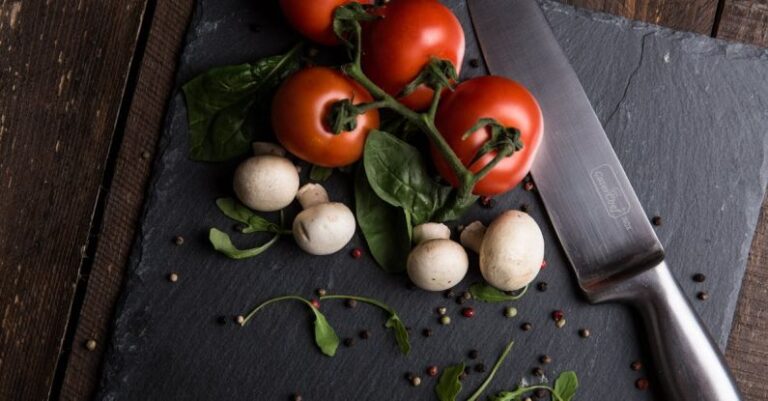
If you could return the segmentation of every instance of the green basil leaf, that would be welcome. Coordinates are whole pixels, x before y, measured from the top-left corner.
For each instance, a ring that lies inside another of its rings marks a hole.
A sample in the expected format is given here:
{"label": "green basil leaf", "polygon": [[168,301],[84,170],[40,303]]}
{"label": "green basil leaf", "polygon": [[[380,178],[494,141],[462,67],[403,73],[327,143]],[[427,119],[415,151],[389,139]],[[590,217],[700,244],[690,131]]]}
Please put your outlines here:
{"label": "green basil leaf", "polygon": [[310,172],[310,179],[314,181],[322,182],[327,180],[331,176],[333,172],[333,168],[328,168],[315,165],[312,165]]}
{"label": "green basil leaf", "polygon": [[464,363],[450,366],[444,369],[435,388],[435,391],[440,401],[455,401],[462,388],[459,378],[464,371],[465,367]]}
{"label": "green basil leaf", "polygon": [[516,294],[511,295],[492,286],[486,283],[475,283],[470,286],[469,291],[474,299],[484,302],[492,303],[518,300],[527,292],[527,286],[525,287]]}
{"label": "green basil leaf", "polygon": [[339,339],[333,328],[328,322],[326,318],[317,308],[310,306],[310,307],[315,315],[314,330],[316,344],[324,354],[331,357],[334,356],[339,344]]}
{"label": "green basil leaf", "polygon": [[397,315],[393,313],[390,317],[385,323],[385,327],[394,329],[395,338],[399,348],[402,353],[406,355],[410,352],[410,348],[409,337],[407,329],[403,323]]}
{"label": "green basil leaf", "polygon": [[570,401],[574,396],[579,385],[576,373],[572,371],[567,371],[561,373],[558,377],[555,382],[554,388],[554,392],[558,395],[561,401]]}
{"label": "green basil leaf", "polygon": [[235,259],[242,259],[256,256],[264,252],[277,242],[280,236],[277,232],[269,241],[262,245],[254,248],[241,250],[235,247],[231,241],[229,235],[215,228],[211,228],[209,232],[209,240],[215,249],[230,258]]}
{"label": "green basil leaf", "polygon": [[407,256],[410,250],[411,242],[406,212],[381,200],[373,191],[367,179],[363,166],[359,164],[355,176],[355,211],[357,221],[374,259],[383,270],[389,273],[397,273],[405,270]]}
{"label": "green basil leaf", "polygon": [[420,153],[416,148],[392,135],[382,131],[374,130],[369,135],[365,145],[363,162],[370,185],[376,194],[383,200],[391,205],[405,209],[412,217],[414,226],[429,221],[432,216],[445,202],[451,192],[451,188],[439,185],[428,175],[426,165]]}
{"label": "green basil leaf", "polygon": [[476,401],[482,394],[493,379],[501,365],[511,351],[514,341],[510,341],[502,353],[497,360],[490,372],[481,385],[466,401]]}
{"label": "green basil leaf", "polygon": [[245,125],[250,111],[256,100],[274,90],[285,77],[299,68],[300,46],[296,46],[286,54],[264,58],[254,63],[219,67],[214,68],[197,76],[182,87],[186,101],[190,135],[190,156],[193,160],[204,161],[223,161],[243,154],[249,151],[252,138]]}
{"label": "green basil leaf", "polygon": [[223,214],[232,219],[247,225],[241,233],[249,233],[269,231],[270,232],[281,232],[280,225],[275,224],[256,214],[248,208],[232,198],[220,198],[216,200],[217,206]]}

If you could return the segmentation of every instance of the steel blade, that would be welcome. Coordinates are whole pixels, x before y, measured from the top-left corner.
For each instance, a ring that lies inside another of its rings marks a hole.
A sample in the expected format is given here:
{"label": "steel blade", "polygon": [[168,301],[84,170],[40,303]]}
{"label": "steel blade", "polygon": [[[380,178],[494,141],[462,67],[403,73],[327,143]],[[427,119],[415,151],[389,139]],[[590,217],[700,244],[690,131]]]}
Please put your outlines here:
{"label": "steel blade", "polygon": [[663,249],[576,75],[555,38],[543,13],[536,0],[468,0],[470,15],[483,55],[491,74],[508,77],[523,84],[533,93],[542,108],[544,121],[544,139],[532,170],[536,185],[555,230],[584,290],[588,293],[606,280],[639,272],[663,260]]}

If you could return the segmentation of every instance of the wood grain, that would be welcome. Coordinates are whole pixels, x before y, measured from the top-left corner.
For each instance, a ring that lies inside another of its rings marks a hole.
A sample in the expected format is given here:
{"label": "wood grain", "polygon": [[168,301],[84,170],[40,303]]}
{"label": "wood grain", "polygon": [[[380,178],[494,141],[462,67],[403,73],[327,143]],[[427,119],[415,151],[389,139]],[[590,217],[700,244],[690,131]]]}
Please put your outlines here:
{"label": "wood grain", "polygon": [[718,0],[562,0],[563,3],[569,4],[594,10],[622,16],[631,19],[639,20],[680,30],[689,31],[708,35],[711,33],[715,17]]}
{"label": "wood grain", "polygon": [[719,38],[741,42],[749,43],[764,47],[768,47],[768,1],[764,0],[723,0],[723,9],[721,18],[718,26],[716,30],[716,36]]}
{"label": "wood grain", "polygon": [[[92,398],[100,378],[100,368],[105,345],[109,338],[113,309],[119,294],[130,250],[144,202],[145,188],[150,176],[151,164],[156,143],[162,128],[168,98],[173,89],[176,65],[183,38],[193,7],[193,0],[158,2],[155,9],[134,92],[134,100],[129,109],[114,173],[106,203],[101,229],[83,303],[74,337],[63,383],[60,392],[60,400],[88,400]],[[88,350],[84,345],[90,340],[96,341],[96,350]]]}
{"label": "wood grain", "polygon": [[90,226],[136,40],[137,31],[145,9],[146,0],[80,1],[18,1],[0,0],[0,181],[0,365],[0,400],[47,400],[65,332]]}

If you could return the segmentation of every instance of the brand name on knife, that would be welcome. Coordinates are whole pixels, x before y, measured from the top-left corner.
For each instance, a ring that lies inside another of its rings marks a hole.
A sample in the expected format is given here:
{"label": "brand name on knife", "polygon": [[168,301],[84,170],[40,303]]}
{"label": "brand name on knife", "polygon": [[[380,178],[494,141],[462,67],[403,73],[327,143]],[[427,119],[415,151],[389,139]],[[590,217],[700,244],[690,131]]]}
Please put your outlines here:
{"label": "brand name on knife", "polygon": [[630,204],[626,195],[620,185],[615,172],[610,165],[604,164],[593,169],[590,173],[592,181],[609,216],[616,219],[626,215],[630,212]]}

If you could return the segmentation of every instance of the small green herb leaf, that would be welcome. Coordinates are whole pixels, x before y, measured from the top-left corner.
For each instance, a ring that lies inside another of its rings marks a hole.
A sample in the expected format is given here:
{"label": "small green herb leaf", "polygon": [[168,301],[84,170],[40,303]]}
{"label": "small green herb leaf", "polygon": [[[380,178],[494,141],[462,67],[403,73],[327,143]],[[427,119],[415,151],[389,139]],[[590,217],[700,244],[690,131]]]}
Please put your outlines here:
{"label": "small green herb leaf", "polygon": [[231,241],[229,235],[215,228],[211,228],[209,232],[209,240],[215,249],[230,258],[235,259],[242,259],[256,256],[264,252],[277,242],[281,234],[275,234],[269,241],[262,245],[254,248],[241,250],[235,247]]}
{"label": "small green herb leaf", "polygon": [[520,401],[523,395],[531,391],[531,389],[526,387],[527,388],[521,388],[517,390],[509,392],[509,391],[499,393],[495,396],[490,396],[489,399],[491,401]]}
{"label": "small green herb leaf", "polygon": [[363,165],[358,165],[355,176],[355,208],[356,218],[372,256],[380,267],[388,273],[398,273],[405,270],[407,256],[411,246],[407,215],[401,208],[393,206],[385,202],[374,193],[366,177]]}
{"label": "small green herb leaf", "polygon": [[325,316],[316,308],[310,305],[315,317],[314,327],[315,341],[317,345],[324,354],[328,356],[334,356],[339,344],[339,339],[333,328],[328,322]]}
{"label": "small green herb leaf", "polygon": [[561,401],[570,401],[574,396],[579,385],[576,373],[572,371],[567,371],[561,373],[556,380],[553,392],[556,393],[560,400]]}
{"label": "small green herb leaf", "polygon": [[310,179],[314,181],[322,182],[327,180],[331,176],[333,172],[333,168],[329,168],[313,165],[310,171]]}
{"label": "small green herb leaf", "polygon": [[407,355],[410,351],[409,335],[408,334],[407,329],[403,323],[400,319],[396,314],[392,314],[385,324],[385,327],[389,328],[393,328],[397,344],[403,354]]}
{"label": "small green herb leaf", "polygon": [[204,161],[224,161],[249,151],[252,138],[246,127],[246,121],[253,105],[260,98],[265,98],[288,75],[299,68],[300,44],[284,55],[268,57],[253,63],[213,68],[197,76],[182,87],[186,101],[190,135],[190,156],[193,160]]}
{"label": "small green herb leaf", "polygon": [[247,226],[241,232],[246,233],[263,232],[265,231],[277,233],[282,231],[279,225],[271,222],[256,214],[248,208],[231,198],[221,198],[216,200],[217,206],[224,215]]}
{"label": "small green herb leaf", "polygon": [[444,369],[435,388],[435,391],[440,401],[455,401],[462,388],[459,378],[466,368],[463,362],[461,364],[449,366]]}
{"label": "small green herb leaf", "polygon": [[483,302],[493,303],[500,302],[512,301],[520,299],[527,291],[527,286],[520,290],[515,294],[510,295],[486,283],[475,283],[471,285],[469,290],[473,298]]}
{"label": "small green herb leaf", "polygon": [[510,341],[502,353],[497,360],[492,369],[481,385],[466,401],[476,401],[482,394],[493,379],[501,365],[504,361],[510,352],[515,341]]}

